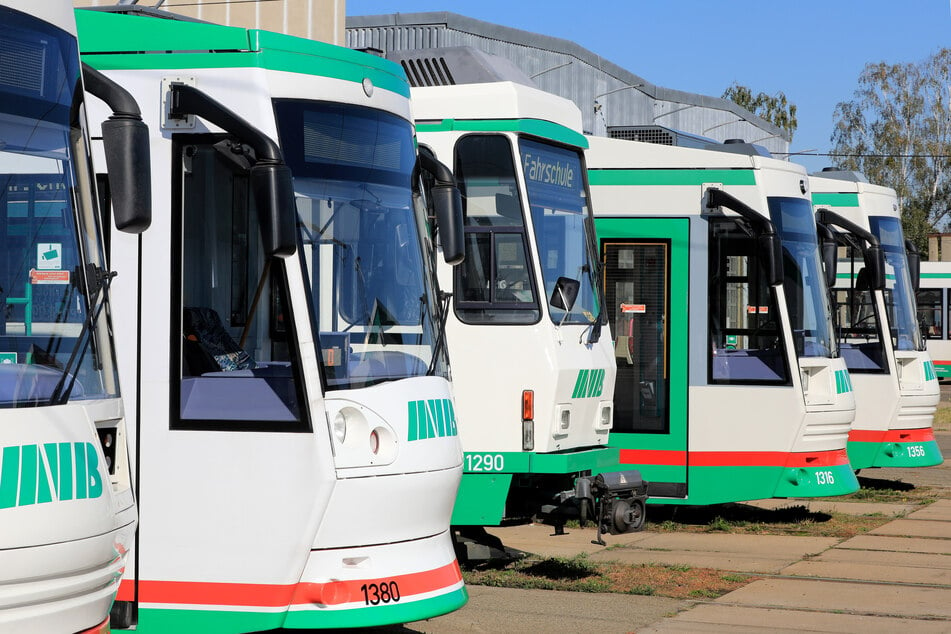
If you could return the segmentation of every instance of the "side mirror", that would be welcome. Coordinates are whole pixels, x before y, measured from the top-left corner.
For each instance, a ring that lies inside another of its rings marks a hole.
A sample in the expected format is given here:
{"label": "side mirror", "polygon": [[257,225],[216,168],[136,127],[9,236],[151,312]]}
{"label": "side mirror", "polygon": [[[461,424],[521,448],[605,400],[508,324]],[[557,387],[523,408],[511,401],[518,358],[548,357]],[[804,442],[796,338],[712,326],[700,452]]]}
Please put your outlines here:
{"label": "side mirror", "polygon": [[465,257],[464,213],[461,194],[452,171],[435,157],[428,148],[420,147],[417,156],[417,168],[426,171],[432,179],[423,179],[432,184],[427,187],[427,192],[435,212],[435,220],[444,259],[447,263],[454,266],[463,262]]}
{"label": "side mirror", "polygon": [[760,254],[762,259],[766,275],[766,281],[768,286],[775,286],[781,284],[784,280],[783,253],[782,242],[780,236],[774,233],[760,235],[758,238]]}
{"label": "side mirror", "polygon": [[817,223],[817,232],[819,239],[820,255],[824,271],[827,286],[830,290],[835,286],[837,269],[837,244],[834,236],[831,230],[824,225]]}
{"label": "side mirror", "polygon": [[443,257],[447,263],[454,266],[463,262],[465,257],[464,219],[461,193],[456,185],[447,185],[435,184],[430,191],[436,217]]}
{"label": "side mirror", "polygon": [[570,313],[580,291],[580,281],[571,278],[563,277],[559,277],[549,300],[550,305]]}
{"label": "side mirror", "polygon": [[911,240],[905,240],[906,253],[911,281],[913,291],[917,293],[920,289],[920,279],[921,259],[919,251]]}
{"label": "side mirror", "polygon": [[250,183],[262,229],[262,239],[265,252],[271,257],[283,257],[291,255],[296,251],[297,241],[296,205],[291,169],[284,164],[258,163],[250,169]]}
{"label": "side mirror", "polygon": [[151,224],[150,149],[148,126],[140,120],[111,118],[102,123],[102,137],[113,207],[113,215],[116,227],[121,231],[135,234],[144,232]]}
{"label": "side mirror", "polygon": [[876,244],[871,244],[864,250],[864,260],[867,277],[870,290],[880,290],[884,289],[886,284],[885,275],[884,253],[880,245]]}

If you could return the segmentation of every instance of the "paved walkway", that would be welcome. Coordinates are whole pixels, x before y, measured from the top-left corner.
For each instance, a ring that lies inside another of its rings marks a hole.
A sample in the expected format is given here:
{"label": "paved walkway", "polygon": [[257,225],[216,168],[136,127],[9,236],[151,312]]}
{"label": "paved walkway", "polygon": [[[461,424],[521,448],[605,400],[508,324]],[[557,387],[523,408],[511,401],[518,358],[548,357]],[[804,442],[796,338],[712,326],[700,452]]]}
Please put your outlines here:
{"label": "paved walkway", "polygon": [[[557,631],[588,632],[790,632],[951,632],[951,459],[944,465],[927,469],[871,470],[861,476],[936,487],[938,500],[924,508],[902,504],[878,504],[824,500],[765,500],[754,504],[766,508],[805,504],[810,511],[884,515],[897,518],[868,533],[851,539],[699,533],[643,533],[606,537],[607,547],[591,544],[594,530],[569,529],[567,535],[551,537],[551,528],[537,525],[490,530],[509,547],[545,556],[571,556],[584,552],[597,561],[680,564],[753,574],[761,578],[713,601],[691,601],[654,597],[507,589],[469,586],[470,602],[460,611],[432,620],[407,624],[399,632],[528,632]],[[951,432],[938,432],[944,454],[951,457]]]}

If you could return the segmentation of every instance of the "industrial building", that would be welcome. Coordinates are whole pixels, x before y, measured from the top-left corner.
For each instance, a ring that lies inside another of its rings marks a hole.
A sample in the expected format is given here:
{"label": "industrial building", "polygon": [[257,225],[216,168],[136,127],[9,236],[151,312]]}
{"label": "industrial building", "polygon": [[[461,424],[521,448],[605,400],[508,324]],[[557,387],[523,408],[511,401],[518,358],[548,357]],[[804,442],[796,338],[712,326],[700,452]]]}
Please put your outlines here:
{"label": "industrial building", "polygon": [[[719,141],[736,138],[762,145],[782,159],[789,151],[789,138],[785,131],[730,101],[659,86],[568,40],[499,25],[448,12],[432,12],[366,16],[347,16],[346,21],[346,46],[353,48],[373,48],[391,56],[421,49],[468,46],[510,61],[543,90],[571,99],[582,110],[584,130],[592,134],[672,144],[700,143],[696,135]],[[675,140],[673,130],[689,133]],[[669,83],[675,83],[677,78],[666,78]]]}

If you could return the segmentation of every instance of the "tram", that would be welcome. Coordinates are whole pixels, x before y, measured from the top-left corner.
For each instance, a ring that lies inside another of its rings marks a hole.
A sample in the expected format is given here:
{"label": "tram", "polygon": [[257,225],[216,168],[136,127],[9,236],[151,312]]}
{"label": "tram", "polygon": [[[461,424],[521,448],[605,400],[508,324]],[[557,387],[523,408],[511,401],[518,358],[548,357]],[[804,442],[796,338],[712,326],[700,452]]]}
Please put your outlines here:
{"label": "tram", "polygon": [[445,259],[461,260],[461,217],[450,172],[429,159],[417,161],[407,82],[399,67],[376,56],[285,35],[176,19],[172,14],[126,5],[110,11],[77,10],[84,60],[138,96],[151,131],[154,224],[142,237],[113,236],[109,246],[112,262],[129,272],[113,285],[120,375],[127,390],[135,487],[140,511],[140,525],[118,597],[113,625],[149,632],[195,631],[220,632],[372,626],[419,620],[457,609],[467,600],[448,525],[461,474],[462,456],[432,267],[435,252],[420,174],[433,172],[435,210]]}
{"label": "tram", "polygon": [[859,487],[845,450],[856,401],[844,361],[837,357],[826,283],[822,273],[806,172],[801,167],[760,155],[760,147],[742,143],[717,144],[715,151],[588,136],[587,162],[600,258],[603,262],[605,310],[613,334],[617,381],[614,393],[615,418],[609,445],[619,448],[622,466],[636,466],[649,482],[650,503],[703,505],[774,497],[832,496],[854,492]]}
{"label": "tram", "polygon": [[920,285],[916,293],[917,320],[938,381],[951,378],[951,334],[947,325],[951,303],[948,289],[951,289],[951,262],[935,261],[922,261],[920,265]]}
{"label": "tram", "polygon": [[121,88],[89,69],[81,69],[73,9],[67,1],[36,2],[1,0],[0,9],[0,341],[0,632],[109,632],[109,613],[137,524],[127,445],[127,432],[116,369],[109,287],[114,275],[104,258],[96,184],[93,178],[83,85],[112,108],[102,126],[112,188],[116,192],[116,228],[137,234],[148,227],[148,138],[135,104]]}
{"label": "tram", "polygon": [[[500,63],[497,59],[465,47],[399,53],[399,58],[411,79],[413,108],[420,147],[451,167],[461,189],[465,214],[465,263],[455,269],[439,267],[440,286],[453,294],[446,327],[464,455],[463,476],[451,523],[478,541],[482,527],[538,519],[550,522],[559,530],[569,518],[594,519],[600,533],[624,533],[643,526],[646,485],[635,470],[618,471],[618,452],[607,447],[613,419],[614,367],[610,337],[605,324],[583,152],[587,143],[581,132],[581,113],[571,101],[534,88],[529,79],[503,80],[498,73],[480,80],[467,74],[473,69]],[[444,68],[453,85],[418,81],[425,68]]]}
{"label": "tram", "polygon": [[[868,183],[862,174],[827,169],[810,176],[812,198],[819,227],[827,232],[828,250],[827,272],[836,271],[832,306],[840,354],[848,366],[856,397],[856,416],[849,434],[848,453],[853,468],[930,466],[941,463],[943,459],[933,433],[933,419],[940,396],[937,377],[918,324],[914,294],[921,268],[916,248],[904,239],[895,190]],[[833,257],[840,245],[845,257]]]}

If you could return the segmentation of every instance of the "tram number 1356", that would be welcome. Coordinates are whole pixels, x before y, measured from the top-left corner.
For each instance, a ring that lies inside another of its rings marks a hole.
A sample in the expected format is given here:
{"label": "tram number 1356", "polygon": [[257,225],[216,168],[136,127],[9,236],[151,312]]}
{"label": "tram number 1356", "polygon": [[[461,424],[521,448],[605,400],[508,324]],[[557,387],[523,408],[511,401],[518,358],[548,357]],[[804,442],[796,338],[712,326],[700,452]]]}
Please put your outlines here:
{"label": "tram number 1356", "polygon": [[373,605],[386,604],[399,601],[401,597],[398,585],[395,581],[383,582],[379,583],[363,584],[360,588],[364,595],[365,605]]}

